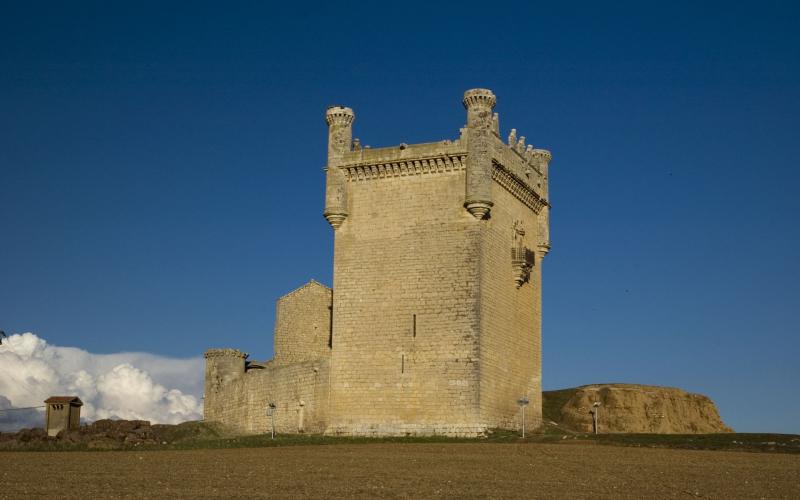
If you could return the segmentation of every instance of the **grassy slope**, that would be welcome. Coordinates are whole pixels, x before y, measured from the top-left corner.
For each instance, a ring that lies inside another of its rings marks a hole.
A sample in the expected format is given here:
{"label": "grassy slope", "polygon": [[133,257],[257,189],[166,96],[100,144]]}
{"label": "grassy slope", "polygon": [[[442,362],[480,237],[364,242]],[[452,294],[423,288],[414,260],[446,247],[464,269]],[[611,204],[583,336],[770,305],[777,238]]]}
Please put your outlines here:
{"label": "grassy slope", "polygon": [[[434,437],[361,438],[335,437],[316,435],[278,435],[274,440],[268,435],[236,436],[226,432],[221,427],[200,422],[188,422],[177,426],[164,426],[159,435],[163,441],[159,444],[134,446],[121,444],[106,450],[178,450],[330,445],[339,444],[413,443],[450,443],[483,442],[489,445],[501,445],[505,443],[561,443],[565,444],[586,443],[605,445],[644,447],[790,453],[800,453],[800,435],[726,433],[701,435],[628,434],[589,435],[585,434],[566,434],[551,426],[538,433],[529,434],[524,440],[515,432],[498,430],[481,439]],[[90,449],[86,443],[72,443],[47,442],[43,443],[30,443],[26,446],[12,449],[0,449],[0,451],[84,451]]]}

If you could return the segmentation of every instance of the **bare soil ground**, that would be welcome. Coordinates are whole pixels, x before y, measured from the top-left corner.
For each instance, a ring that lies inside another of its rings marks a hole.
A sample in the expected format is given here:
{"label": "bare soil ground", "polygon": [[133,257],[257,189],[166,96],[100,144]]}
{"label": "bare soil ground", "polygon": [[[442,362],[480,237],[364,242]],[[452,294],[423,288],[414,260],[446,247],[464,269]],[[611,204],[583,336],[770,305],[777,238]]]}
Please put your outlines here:
{"label": "bare soil ground", "polygon": [[566,444],[522,443],[387,443],[251,448],[150,451],[60,452],[0,452],[0,498],[161,498],[218,497],[233,498],[260,497],[291,498],[623,498],[800,498],[800,455],[793,454],[641,448],[600,445],[594,442],[578,441]]}

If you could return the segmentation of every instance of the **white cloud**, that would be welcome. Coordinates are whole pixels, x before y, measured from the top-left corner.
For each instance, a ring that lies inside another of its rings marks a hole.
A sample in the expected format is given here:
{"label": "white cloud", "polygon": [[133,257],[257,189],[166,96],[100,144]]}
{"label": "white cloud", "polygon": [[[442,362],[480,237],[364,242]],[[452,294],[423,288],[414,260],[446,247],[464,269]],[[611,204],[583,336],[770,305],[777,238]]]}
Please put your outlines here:
{"label": "white cloud", "polygon": [[[32,333],[8,336],[0,346],[0,408],[40,406],[47,397],[54,395],[78,395],[84,403],[80,416],[89,421],[105,418],[142,419],[157,423],[174,423],[202,418],[203,358],[176,359],[145,353],[93,354],[77,348],[54,346]],[[0,412],[0,432],[27,426],[43,426],[43,417],[41,412]]]}

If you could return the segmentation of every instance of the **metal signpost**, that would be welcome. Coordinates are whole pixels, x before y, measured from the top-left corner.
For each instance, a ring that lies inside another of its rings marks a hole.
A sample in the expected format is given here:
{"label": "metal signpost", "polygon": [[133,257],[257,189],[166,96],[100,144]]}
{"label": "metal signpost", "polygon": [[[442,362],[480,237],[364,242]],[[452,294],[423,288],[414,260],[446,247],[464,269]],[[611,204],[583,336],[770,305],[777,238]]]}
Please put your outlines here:
{"label": "metal signpost", "polygon": [[529,404],[529,400],[526,395],[522,397],[522,398],[517,401],[518,405],[522,408],[522,438],[526,437],[525,436],[525,407]]}
{"label": "metal signpost", "polygon": [[275,427],[274,416],[276,409],[276,405],[273,403],[269,403],[267,409],[267,416],[271,418],[271,439],[275,440],[274,439],[275,435]]}

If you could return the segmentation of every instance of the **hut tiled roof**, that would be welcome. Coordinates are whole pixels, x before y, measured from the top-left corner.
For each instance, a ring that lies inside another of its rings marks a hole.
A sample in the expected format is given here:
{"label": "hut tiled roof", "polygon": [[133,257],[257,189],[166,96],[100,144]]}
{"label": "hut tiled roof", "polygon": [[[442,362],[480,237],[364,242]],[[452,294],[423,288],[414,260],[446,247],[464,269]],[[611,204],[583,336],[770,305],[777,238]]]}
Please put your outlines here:
{"label": "hut tiled roof", "polygon": [[43,402],[47,404],[72,404],[76,405],[81,406],[83,405],[82,401],[76,396],[52,396]]}

